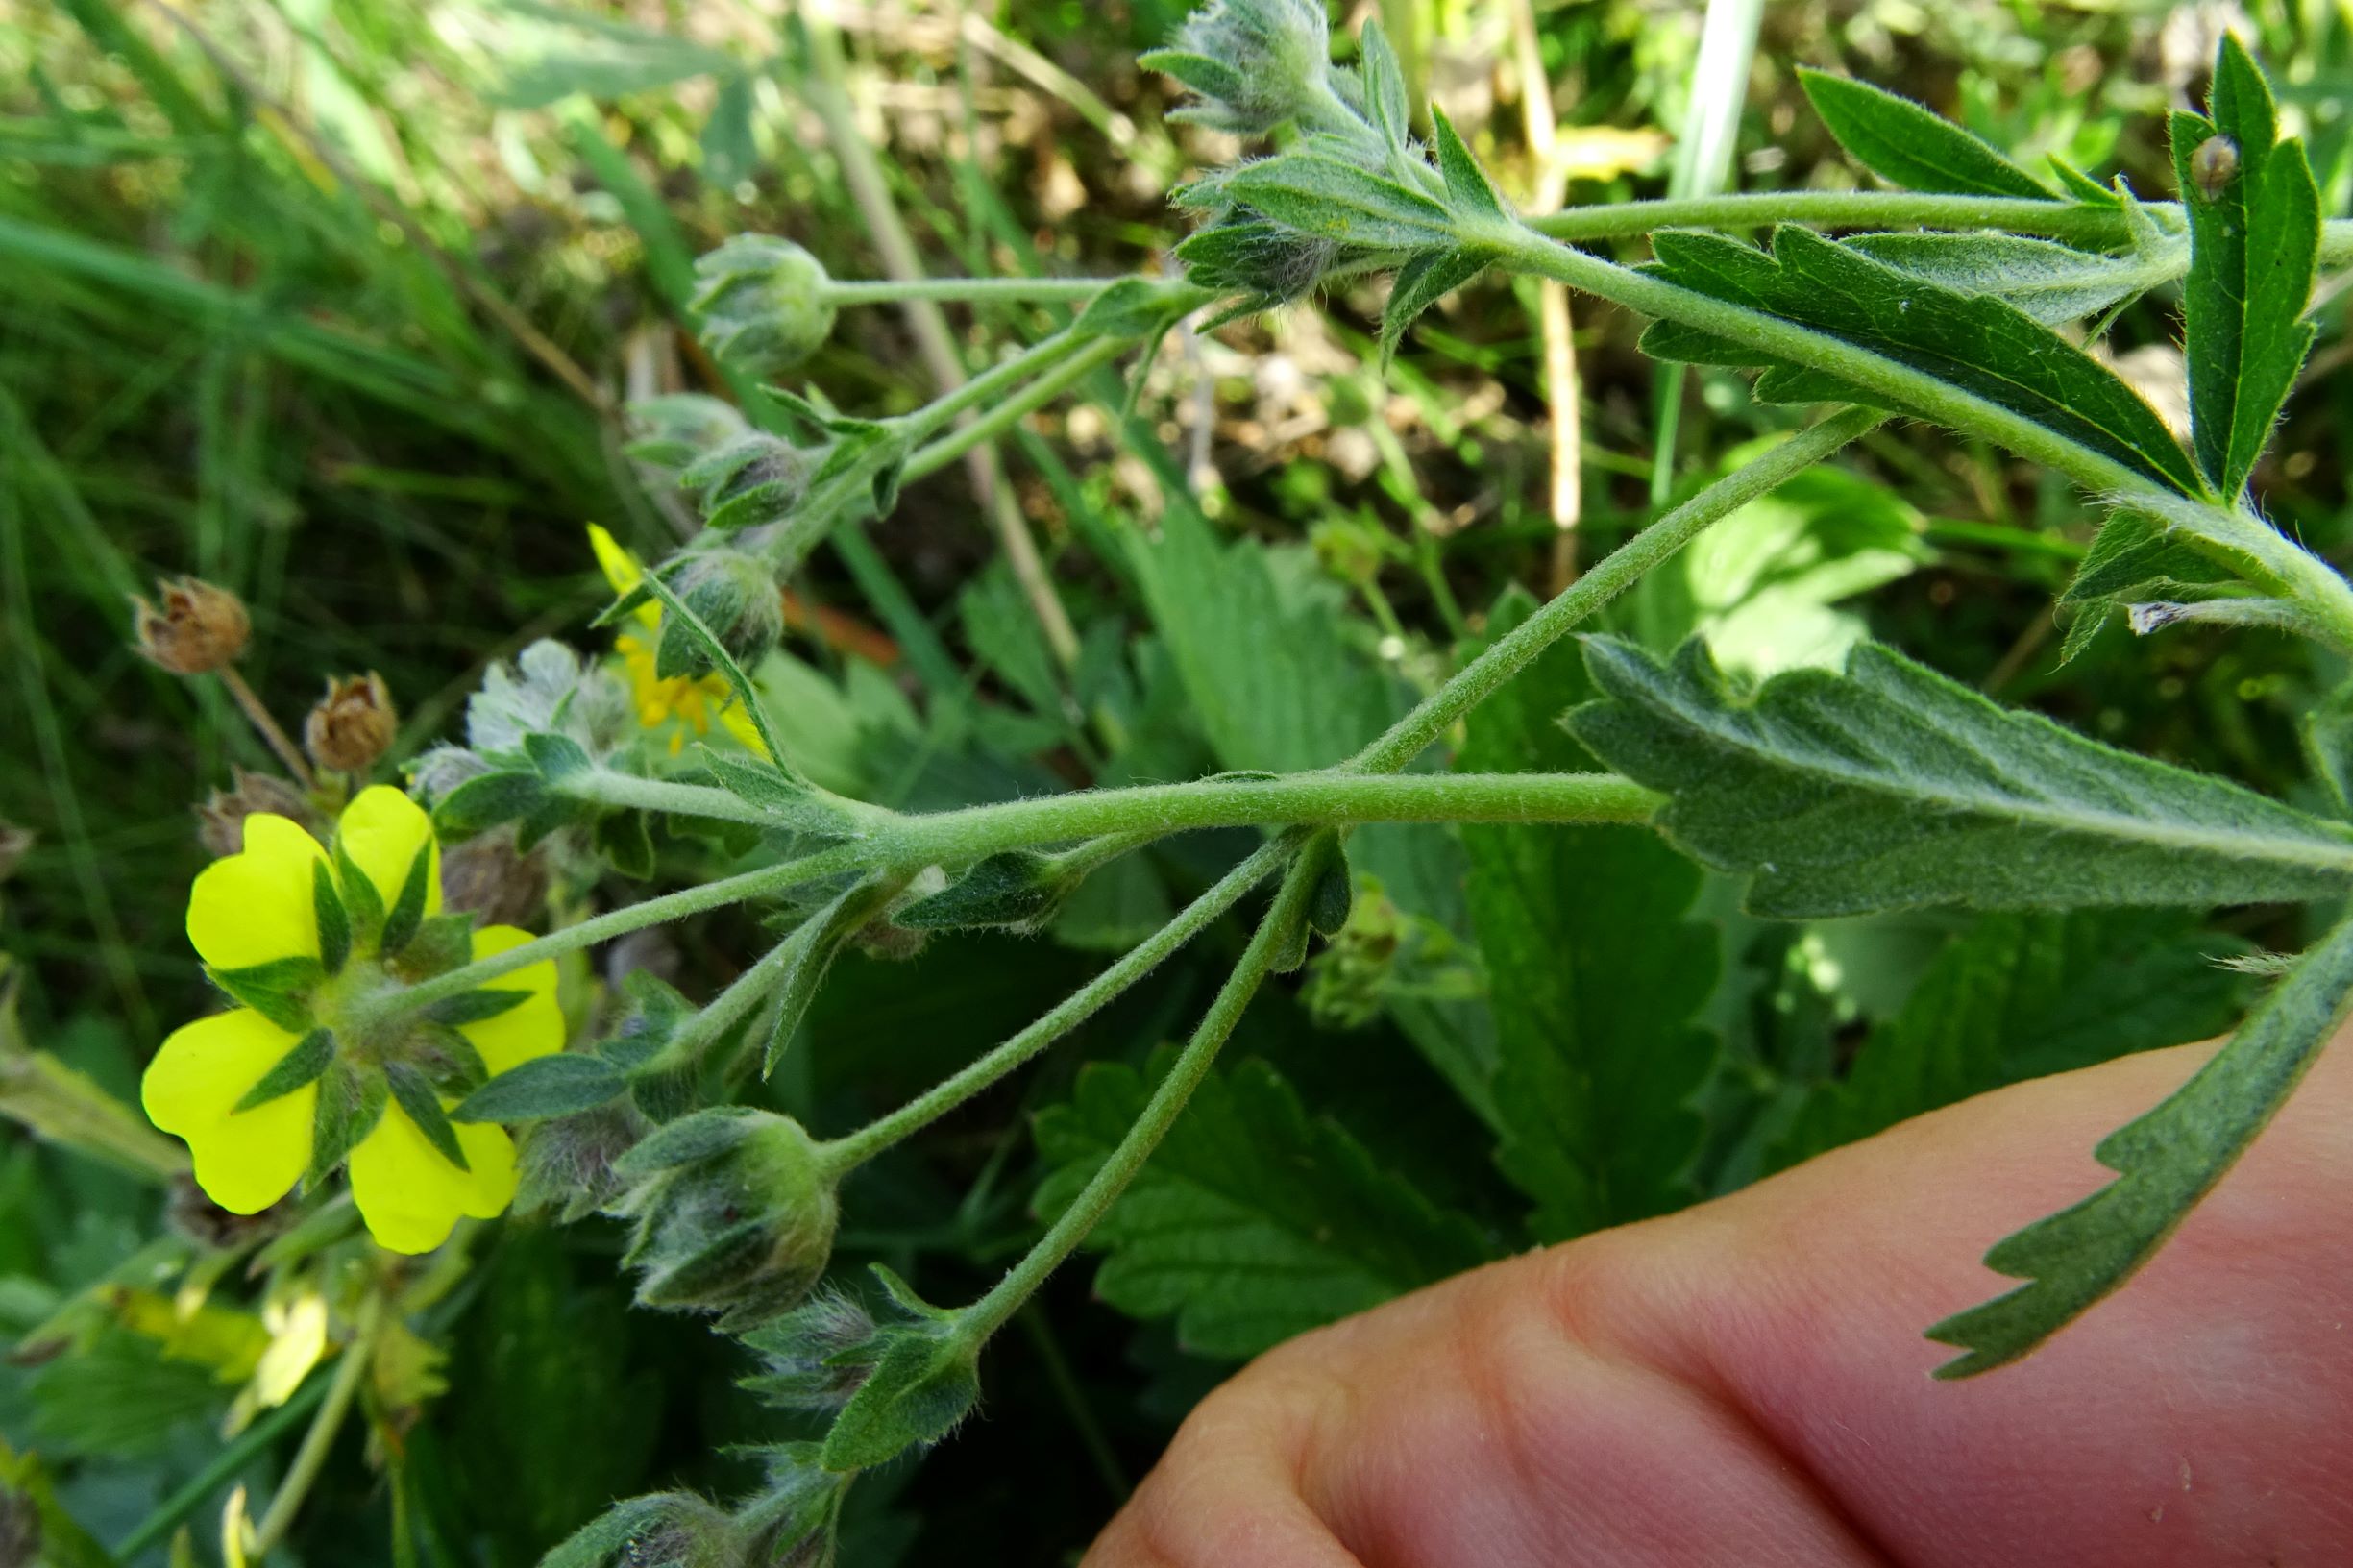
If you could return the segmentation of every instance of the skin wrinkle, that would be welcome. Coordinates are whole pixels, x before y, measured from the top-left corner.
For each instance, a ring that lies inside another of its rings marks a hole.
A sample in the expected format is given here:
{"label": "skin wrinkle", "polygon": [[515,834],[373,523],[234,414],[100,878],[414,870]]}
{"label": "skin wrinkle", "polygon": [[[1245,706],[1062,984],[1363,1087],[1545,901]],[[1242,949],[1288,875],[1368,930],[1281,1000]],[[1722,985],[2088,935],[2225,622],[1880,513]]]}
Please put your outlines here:
{"label": "skin wrinkle", "polygon": [[[1088,1568],[1801,1568],[1898,1563],[1906,1568],[2329,1568],[2353,1541],[2352,1237],[2341,1221],[2353,1162],[2353,1047],[2325,1051],[2297,1099],[2142,1275],[2024,1362],[1957,1384],[1927,1378],[1949,1352],[1920,1337],[1920,1328],[2003,1287],[1976,1260],[1991,1241],[2113,1179],[2088,1153],[2105,1133],[2162,1099],[2203,1057],[2192,1046],[2024,1086],[1939,1113],[1700,1209],[1480,1269],[1271,1352],[1204,1404]],[[1136,1556],[1137,1515],[1153,1517],[1154,1556]]]}

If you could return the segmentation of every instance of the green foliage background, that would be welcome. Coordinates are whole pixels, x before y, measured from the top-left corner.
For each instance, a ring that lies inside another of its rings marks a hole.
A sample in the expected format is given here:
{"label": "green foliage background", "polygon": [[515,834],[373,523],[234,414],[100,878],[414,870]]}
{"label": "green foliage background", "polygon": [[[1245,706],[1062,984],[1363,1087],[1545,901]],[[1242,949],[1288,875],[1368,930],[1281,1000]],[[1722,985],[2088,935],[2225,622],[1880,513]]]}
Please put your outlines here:
{"label": "green foliage background", "polygon": [[[404,750],[443,736],[488,661],[581,625],[604,597],[579,531],[593,518],[654,553],[671,526],[618,453],[598,401],[714,379],[677,325],[691,256],[745,229],[795,237],[843,279],[881,270],[806,102],[806,53],[759,7],[220,3],[158,9],[68,0],[0,18],[0,816],[39,835],[0,898],[0,943],[23,968],[25,1034],[119,1090],[204,990],[180,935],[197,797],[262,755],[214,685],[163,676],[129,651],[124,596],[183,570],[235,587],[255,608],[250,679],[289,717],[335,672],[380,669],[403,705]],[[914,1560],[982,1533],[1017,1562],[1077,1550],[1209,1382],[1275,1339],[1508,1250],[1677,1207],[1978,1089],[2228,1028],[2249,992],[2214,956],[2303,942],[2276,914],[1906,915],[1771,924],[1735,910],[1736,883],[1620,829],[1368,829],[1352,842],[1360,918],[1296,987],[1261,999],[1213,1081],[1096,1237],[1106,1261],[1058,1279],[992,1354],[983,1442],[953,1443],[853,1497],[846,1561]],[[1006,444],[1012,478],[1078,619],[1085,653],[1066,691],[958,474],[919,488],[872,533],[886,570],[821,555],[801,591],[898,643],[891,671],[803,638],[763,674],[799,763],[826,787],[907,808],[1336,760],[1527,610],[1554,568],[1534,289],[1484,282],[1424,318],[1385,384],[1368,371],[1378,290],[1171,351],[1131,422],[1106,372],[1083,412]],[[2292,723],[2336,674],[2274,635],[2184,626],[2142,645],[2112,625],[2063,668],[2047,605],[2088,549],[2093,516],[2061,480],[1935,435],[1892,429],[1729,521],[1608,614],[1622,674],[1701,629],[1740,677],[1828,663],[1867,630],[1964,683],[2107,741],[2280,795],[2303,786]],[[513,1225],[442,1313],[452,1390],[407,1436],[392,1483],[347,1445],[292,1543],[305,1561],[524,1564],[616,1496],[675,1484],[728,1492],[731,1442],[778,1434],[731,1386],[737,1353],[691,1324],[628,1311],[608,1232]],[[859,13],[852,70],[893,194],[936,271],[1091,274],[1130,268],[1175,238],[1166,177],[1228,149],[1163,126],[1166,86],[1135,68],[1182,11],[1016,2],[956,29],[951,8]],[[1735,149],[1741,188],[1850,184],[1855,178],[1807,107],[1796,66],[1851,71],[1920,98],[2023,159],[2044,152],[2169,193],[2162,113],[2200,93],[2212,44],[2164,10],[1810,3],[1767,8]],[[1103,1157],[1242,940],[1223,926],[1023,1076],[857,1179],[841,1262],[884,1262],[939,1300],[982,1288]],[[1181,839],[1091,883],[1045,936],[944,938],[910,968],[854,955],[836,968],[772,1093],[815,1129],[852,1127],[1008,1035],[1234,859],[1240,833]],[[69,1511],[111,1544],[207,1466],[225,1391],[127,1331],[69,1362],[0,1369],[0,1437],[42,1454]],[[149,1190],[0,1133],[0,1334],[13,1338],[151,1234]],[[1676,129],[1695,90],[1691,8],[1604,0],[1537,12],[1545,73],[1569,126]],[[1581,305],[1586,558],[1654,516],[1654,374],[1625,313]],[[1415,72],[1505,181],[1528,173],[1501,6],[1384,6]],[[2333,216],[2353,185],[2353,23],[2341,7],[2270,5],[2252,17]],[[2256,482],[2281,527],[2327,554],[2352,536],[2353,379],[2314,369]],[[1456,751],[1461,769],[1578,768],[1598,737],[1553,722],[1596,695],[1581,652],[1563,645],[1470,721]],[[851,311],[808,375],[852,412],[903,412],[932,392],[896,312]],[[1796,414],[1755,402],[1739,374],[1701,366],[1682,405],[1672,488],[1691,490]],[[705,995],[753,948],[749,920],[646,954]],[[2131,306],[2110,342],[2161,361],[2177,300]],[[991,328],[1035,332],[1051,310],[986,306],[953,315],[973,362]],[[1664,165],[1573,185],[1577,201],[1656,193]],[[2343,361],[2343,300],[2323,308],[2316,368]]]}

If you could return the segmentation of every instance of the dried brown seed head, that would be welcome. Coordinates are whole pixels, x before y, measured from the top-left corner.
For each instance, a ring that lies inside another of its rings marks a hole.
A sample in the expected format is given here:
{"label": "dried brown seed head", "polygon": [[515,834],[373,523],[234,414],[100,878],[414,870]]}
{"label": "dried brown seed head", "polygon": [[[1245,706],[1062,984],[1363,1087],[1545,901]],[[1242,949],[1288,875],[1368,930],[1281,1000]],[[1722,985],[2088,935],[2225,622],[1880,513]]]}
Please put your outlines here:
{"label": "dried brown seed head", "polygon": [[326,695],[305,719],[304,743],[312,760],[322,769],[364,775],[387,752],[396,737],[398,719],[387,686],[380,675],[373,672],[364,675],[330,678]]}
{"label": "dried brown seed head", "polygon": [[191,675],[221,671],[240,656],[250,637],[251,624],[247,609],[234,593],[188,576],[158,583],[159,605],[134,595],[135,644],[141,653],[157,665],[177,674]]}

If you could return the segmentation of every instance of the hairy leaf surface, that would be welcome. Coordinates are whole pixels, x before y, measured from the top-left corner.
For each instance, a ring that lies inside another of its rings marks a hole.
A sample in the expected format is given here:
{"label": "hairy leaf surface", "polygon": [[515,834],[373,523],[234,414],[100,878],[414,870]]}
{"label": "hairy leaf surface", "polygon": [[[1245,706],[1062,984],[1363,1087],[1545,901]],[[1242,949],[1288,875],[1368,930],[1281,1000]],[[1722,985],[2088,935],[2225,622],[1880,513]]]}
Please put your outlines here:
{"label": "hairy leaf surface", "polygon": [[[1489,1249],[1467,1218],[1435,1207],[1403,1179],[1381,1168],[1362,1145],[1336,1122],[1308,1114],[1289,1086],[1263,1063],[1248,1062],[1204,1081],[1160,1149],[1090,1237],[1089,1245],[1110,1251],[1096,1278],[1096,1291],[1121,1311],[1142,1317],[1175,1316],[1183,1342],[1202,1354],[1238,1358],[1483,1262]],[[1070,1101],[1044,1111],[1035,1124],[1040,1150],[1053,1168],[1039,1191],[1038,1211],[1049,1218],[1068,1206],[1137,1117],[1174,1053],[1162,1051],[1148,1076],[1123,1065],[1092,1064],[1081,1071]]]}
{"label": "hairy leaf surface", "polygon": [[1876,644],[1854,649],[1843,674],[1799,669],[1772,679],[1751,698],[1730,691],[1703,646],[1687,643],[1670,665],[1623,641],[1589,640],[1587,661],[1605,698],[1573,714],[1574,730],[1607,765],[1673,796],[1657,821],[1674,841],[1712,867],[1753,876],[1747,902],[1758,914],[1798,919],[1945,904],[2004,909],[2224,904],[2339,896],[2353,885],[2353,833],[2231,783],[2100,746],[2033,713],[2008,709]]}
{"label": "hairy leaf surface", "polygon": [[2031,1283],[1930,1327],[1926,1336],[1966,1353],[1937,1370],[1941,1378],[1968,1377],[2020,1359],[2131,1277],[2221,1178],[2276,1112],[2353,1006],[2353,920],[2339,925],[2280,982],[2218,1055],[2163,1103],[2102,1140],[2095,1154],[2120,1178],[2091,1197],[2004,1238],[1985,1255],[1987,1267]]}
{"label": "hairy leaf surface", "polygon": [[[1702,878],[1698,869],[1654,836],[1619,826],[1466,825],[1471,915],[1486,968],[1499,1053],[1495,1098],[1504,1125],[1498,1163],[1536,1205],[1532,1225],[1540,1239],[1555,1240],[1667,1211],[1690,1200],[1689,1166],[1699,1148],[1703,1123],[1689,1103],[1714,1060],[1716,1041],[1693,1021],[1713,989],[1719,955],[1714,933],[1685,919]],[[1594,760],[1556,721],[1593,691],[1576,649],[1562,642],[1472,713],[1456,767],[1464,771],[1591,770]],[[1490,615],[1489,634],[1501,638],[1533,613],[1534,600],[1515,591]]]}
{"label": "hairy leaf surface", "polygon": [[2320,232],[2317,193],[2301,143],[2278,140],[2274,104],[2263,74],[2236,38],[2226,34],[2218,49],[2210,102],[2212,118],[2178,110],[2170,120],[2172,155],[2191,233],[2192,259],[2183,293],[2194,445],[2201,466],[2222,495],[2236,498],[2260,456],[2315,337],[2316,328],[2302,318],[2313,288]]}
{"label": "hairy leaf surface", "polygon": [[1860,163],[1898,185],[1921,191],[2049,200],[2051,191],[1979,138],[1913,101],[1853,79],[1801,67],[1798,73],[1802,87],[1838,143]]}
{"label": "hairy leaf surface", "polygon": [[2228,1028],[2243,1010],[2246,978],[2215,962],[2240,944],[2200,928],[2195,918],[2169,911],[2082,910],[2065,913],[1994,914],[1983,917],[1939,954],[1900,1012],[1866,1040],[1845,1076],[1817,1090],[1775,1147],[1768,1164],[1784,1166],[1883,1130],[1916,1115],[2023,1079],[2091,1066],[2124,1054],[2208,1038]]}
{"label": "hairy leaf surface", "polygon": [[[1802,325],[1932,376],[2020,415],[2186,496],[2202,492],[2198,472],[2149,404],[2109,369],[2002,297],[1961,291],[1899,269],[1800,227],[1776,229],[1771,253],[1710,233],[1670,230],[1654,235],[1656,273],[1679,285]],[[1780,363],[1759,351],[1674,323],[1656,322],[1640,340],[1645,353],[1672,360],[1766,367],[1756,392],[1765,401],[1841,401],[1888,405],[1826,374]]]}

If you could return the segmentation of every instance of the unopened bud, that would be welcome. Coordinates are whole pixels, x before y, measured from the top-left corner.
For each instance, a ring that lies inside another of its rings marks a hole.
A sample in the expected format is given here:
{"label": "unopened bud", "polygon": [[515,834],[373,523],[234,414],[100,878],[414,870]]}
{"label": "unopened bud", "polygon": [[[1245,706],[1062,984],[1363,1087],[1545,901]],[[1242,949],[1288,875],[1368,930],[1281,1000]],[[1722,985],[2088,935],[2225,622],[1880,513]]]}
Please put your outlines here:
{"label": "unopened bud", "polygon": [[696,270],[699,287],[691,304],[702,321],[702,340],[716,355],[746,375],[765,380],[795,367],[821,347],[832,332],[836,309],[825,294],[829,280],[821,263],[801,246],[770,235],[737,235],[699,259]]}
{"label": "unopened bud", "polygon": [[637,1300],[644,1305],[718,1312],[722,1332],[738,1333],[774,1317],[801,1299],[821,1277],[829,1260],[839,1212],[834,1181],[812,1138],[793,1119],[752,1108],[729,1106],[697,1112],[661,1126],[615,1163],[615,1174],[629,1185],[618,1211],[637,1221],[625,1263],[638,1271]]}
{"label": "unopened bud", "polygon": [[194,808],[198,821],[197,835],[204,847],[217,858],[239,853],[243,848],[245,818],[260,812],[284,817],[315,832],[323,826],[306,796],[295,784],[274,775],[257,773],[233,766],[230,790],[213,790],[203,803]]}
{"label": "unopened bud", "polygon": [[387,687],[381,676],[373,672],[364,675],[330,678],[326,694],[306,716],[304,734],[306,749],[320,768],[355,774],[365,774],[389,750],[397,734],[398,718]]}
{"label": "unopened bud", "polygon": [[182,577],[158,584],[159,605],[134,595],[135,643],[139,651],[153,663],[177,674],[191,675],[223,670],[241,654],[250,637],[251,622],[244,604],[233,593],[192,577]]}
{"label": "unopened bud", "polygon": [[744,1386],[778,1408],[824,1412],[839,1409],[853,1396],[872,1371],[876,1323],[864,1305],[852,1297],[830,1289],[745,1336],[745,1343],[762,1358],[764,1371],[744,1381]]}
{"label": "unopened bud", "polygon": [[[737,663],[749,666],[774,649],[785,630],[781,596],[771,568],[755,557],[734,549],[715,548],[689,552],[676,567],[673,582],[680,601],[699,619]],[[681,622],[666,623],[657,654],[657,673],[663,675],[707,672],[712,663]]]}
{"label": "unopened bud", "polygon": [[[1170,50],[1142,57],[1144,66],[1168,72],[1194,93],[1196,101],[1169,116],[1246,135],[1263,135],[1287,121],[1311,116],[1324,99],[1341,90],[1331,78],[1329,22],[1323,0],[1214,0],[1187,17]],[[1207,70],[1196,62],[1213,62]]]}
{"label": "unopened bud", "polygon": [[548,1211],[566,1224],[612,1207],[623,1195],[625,1184],[615,1172],[615,1164],[646,1135],[648,1121],[626,1100],[532,1124],[523,1136],[517,1158],[518,1183],[514,1211],[523,1216]]}
{"label": "unopened bud", "polygon": [[725,1512],[698,1494],[678,1492],[636,1497],[619,1504],[556,1547],[545,1560],[566,1564],[568,1568],[747,1568],[747,1532]]}
{"label": "unopened bud", "polygon": [[719,399],[699,394],[669,394],[633,402],[628,408],[630,438],[626,451],[631,457],[656,468],[673,472],[683,469],[706,453],[736,440],[748,432],[748,427],[736,407]]}
{"label": "unopened bud", "polygon": [[680,487],[695,490],[707,527],[717,530],[734,531],[780,521],[789,516],[805,497],[820,454],[767,434],[748,433],[705,453],[678,473]]}

